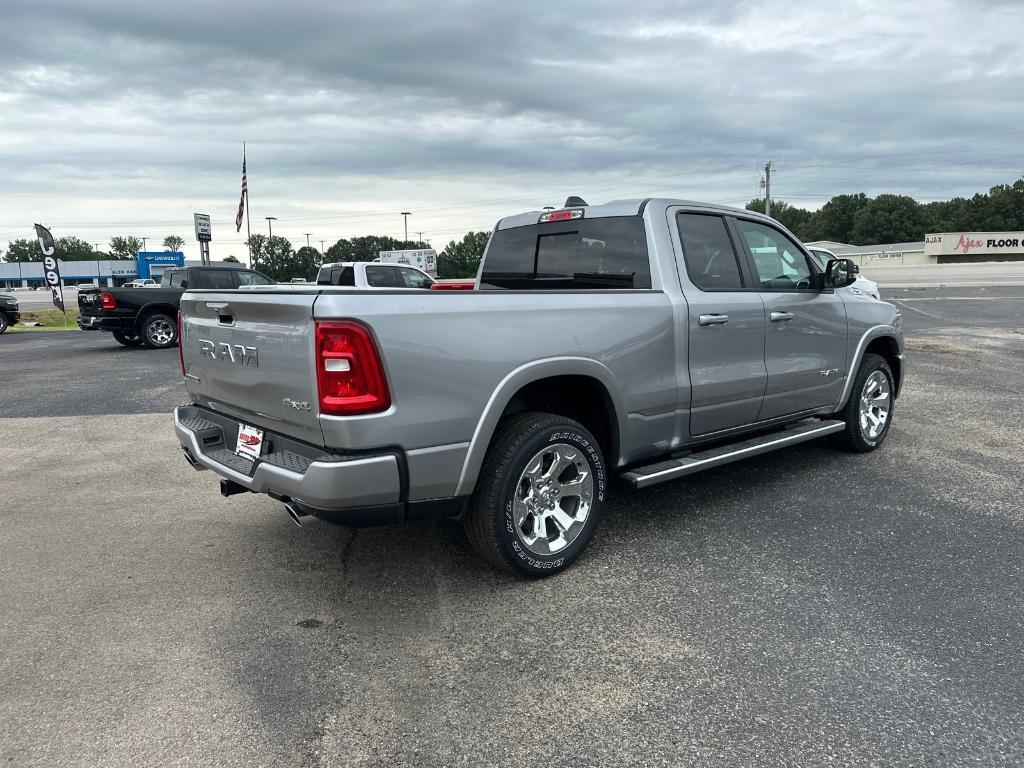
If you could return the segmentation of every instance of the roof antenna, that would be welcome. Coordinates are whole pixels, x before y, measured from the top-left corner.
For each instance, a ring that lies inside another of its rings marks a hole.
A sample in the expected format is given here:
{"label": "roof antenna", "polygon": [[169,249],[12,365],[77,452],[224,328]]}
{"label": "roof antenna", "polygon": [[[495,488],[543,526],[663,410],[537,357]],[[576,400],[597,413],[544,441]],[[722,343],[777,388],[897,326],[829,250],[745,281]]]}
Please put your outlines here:
{"label": "roof antenna", "polygon": [[563,207],[567,208],[572,207],[586,207],[589,205],[581,197],[575,196],[569,196],[566,201]]}

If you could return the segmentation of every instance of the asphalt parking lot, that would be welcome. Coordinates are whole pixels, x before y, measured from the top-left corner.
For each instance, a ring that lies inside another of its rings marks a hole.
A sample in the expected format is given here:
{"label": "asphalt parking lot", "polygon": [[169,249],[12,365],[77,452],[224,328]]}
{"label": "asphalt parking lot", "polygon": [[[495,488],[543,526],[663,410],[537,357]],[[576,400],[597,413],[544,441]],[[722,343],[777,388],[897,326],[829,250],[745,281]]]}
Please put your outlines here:
{"label": "asphalt parking lot", "polygon": [[29,333],[0,337],[0,766],[291,765],[296,766],[678,765],[1019,766],[1024,757],[1024,288],[886,290],[904,311],[910,372],[888,441],[876,454],[851,457],[820,443],[806,444],[640,492],[616,489],[593,545],[575,567],[555,578],[529,583],[491,571],[473,557],[455,525],[435,522],[357,532],[315,524],[296,529],[278,504],[263,496],[220,497],[213,474],[193,472],[179,456],[168,411],[183,398],[176,351],[124,349],[100,333]]}

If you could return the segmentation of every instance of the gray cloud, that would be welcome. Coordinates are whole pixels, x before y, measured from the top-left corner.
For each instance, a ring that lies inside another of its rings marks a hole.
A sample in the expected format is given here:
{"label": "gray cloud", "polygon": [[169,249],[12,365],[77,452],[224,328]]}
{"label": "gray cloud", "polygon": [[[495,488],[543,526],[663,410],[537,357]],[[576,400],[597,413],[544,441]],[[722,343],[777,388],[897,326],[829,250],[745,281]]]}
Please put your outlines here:
{"label": "gray cloud", "polygon": [[32,216],[72,227],[90,227],[99,240],[118,230],[165,229],[201,205],[227,224],[236,203],[241,140],[249,141],[253,204],[282,219],[279,229],[289,235],[317,227],[326,238],[398,225],[392,211],[416,207],[418,228],[445,236],[464,228],[488,226],[500,214],[550,202],[570,191],[604,197],[663,194],[742,202],[755,193],[758,166],[773,158],[779,195],[810,206],[844,191],[900,191],[926,199],[973,192],[1017,177],[1024,168],[1024,131],[996,138],[1024,124],[1024,63],[1016,37],[1024,25],[1024,9],[1018,3],[928,2],[824,2],[804,8],[779,0],[727,3],[581,4],[375,3],[372,7],[326,3],[7,3],[0,38],[0,243],[18,235]]}

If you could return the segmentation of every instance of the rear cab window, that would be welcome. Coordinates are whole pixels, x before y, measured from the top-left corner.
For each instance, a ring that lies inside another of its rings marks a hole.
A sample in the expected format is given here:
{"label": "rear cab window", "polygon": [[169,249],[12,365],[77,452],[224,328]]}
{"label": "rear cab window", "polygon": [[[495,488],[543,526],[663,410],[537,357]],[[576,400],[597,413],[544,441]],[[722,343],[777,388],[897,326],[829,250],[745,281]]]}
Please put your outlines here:
{"label": "rear cab window", "polygon": [[510,289],[517,290],[596,290],[651,289],[651,274],[645,227],[641,216],[631,216],[584,218],[567,221],[542,223],[494,231],[488,247],[480,283],[481,290]]}
{"label": "rear cab window", "polygon": [[273,285],[274,281],[257,272],[249,270],[237,270],[239,284],[243,286],[254,286]]}

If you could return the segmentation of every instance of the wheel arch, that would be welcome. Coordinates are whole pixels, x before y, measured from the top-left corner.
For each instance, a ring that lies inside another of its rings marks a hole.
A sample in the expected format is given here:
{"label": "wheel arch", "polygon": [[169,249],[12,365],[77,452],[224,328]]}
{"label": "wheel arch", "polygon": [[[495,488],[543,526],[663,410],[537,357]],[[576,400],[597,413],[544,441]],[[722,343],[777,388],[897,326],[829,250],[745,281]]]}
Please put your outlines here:
{"label": "wheel arch", "polygon": [[869,352],[879,354],[885,358],[893,372],[895,393],[894,398],[900,394],[904,372],[903,357],[903,346],[900,334],[892,326],[880,325],[868,329],[862,336],[852,357],[847,372],[846,381],[835,411],[841,410],[847,403],[851,394],[853,383],[864,356]]}
{"label": "wheel arch", "polygon": [[153,302],[144,305],[140,308],[136,316],[135,326],[137,331],[141,331],[141,327],[146,318],[155,313],[163,313],[174,319],[179,311],[177,306],[161,302]]}
{"label": "wheel arch", "polygon": [[485,456],[498,426],[505,418],[531,410],[555,413],[577,420],[595,435],[605,453],[606,463],[611,467],[616,465],[622,435],[626,429],[625,415],[618,386],[611,372],[600,362],[588,358],[560,357],[528,363],[510,372],[495,388],[478,422],[468,449],[455,495],[468,495],[472,492]]}

